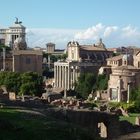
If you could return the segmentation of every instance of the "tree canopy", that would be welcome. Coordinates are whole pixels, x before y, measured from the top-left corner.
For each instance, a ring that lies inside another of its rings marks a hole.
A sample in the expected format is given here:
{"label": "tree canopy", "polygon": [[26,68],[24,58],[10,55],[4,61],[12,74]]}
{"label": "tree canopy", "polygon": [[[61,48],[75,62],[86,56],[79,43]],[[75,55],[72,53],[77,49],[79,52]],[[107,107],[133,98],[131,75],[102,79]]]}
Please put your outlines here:
{"label": "tree canopy", "polygon": [[108,78],[107,76],[103,74],[104,75],[97,75],[90,73],[84,73],[80,74],[80,75],[78,79],[78,81],[75,86],[75,90],[78,96],[85,98],[87,98],[89,94],[93,91],[100,90],[106,90],[107,88],[108,82]]}
{"label": "tree canopy", "polygon": [[133,102],[134,104],[135,105],[131,107],[130,106],[129,111],[134,112],[140,112],[140,87],[136,88],[135,88],[131,90],[130,95],[130,102]]}
{"label": "tree canopy", "polygon": [[19,73],[17,72],[0,72],[0,86],[4,85],[7,89],[8,92],[11,91],[16,93],[17,94],[35,95],[41,95],[43,88],[43,81],[42,76],[41,76],[34,72]]}

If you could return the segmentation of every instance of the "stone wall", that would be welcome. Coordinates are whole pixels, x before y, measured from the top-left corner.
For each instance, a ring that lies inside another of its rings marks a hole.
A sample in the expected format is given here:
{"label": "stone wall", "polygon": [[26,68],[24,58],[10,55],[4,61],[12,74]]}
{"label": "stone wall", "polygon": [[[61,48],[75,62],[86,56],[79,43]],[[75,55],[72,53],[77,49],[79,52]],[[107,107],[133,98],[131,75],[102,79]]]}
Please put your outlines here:
{"label": "stone wall", "polygon": [[[104,112],[93,111],[85,110],[70,110],[58,109],[54,110],[51,110],[51,114],[55,117],[59,119],[63,120],[79,125],[88,129],[90,133],[91,133],[95,136],[99,136],[100,131],[105,133],[104,130],[99,130],[98,126],[100,122],[101,123],[104,123],[105,127],[106,125],[107,134],[107,138],[111,139],[114,138],[118,137],[120,134],[119,130],[120,130],[119,120],[118,116]],[[101,137],[104,134],[100,134]]]}

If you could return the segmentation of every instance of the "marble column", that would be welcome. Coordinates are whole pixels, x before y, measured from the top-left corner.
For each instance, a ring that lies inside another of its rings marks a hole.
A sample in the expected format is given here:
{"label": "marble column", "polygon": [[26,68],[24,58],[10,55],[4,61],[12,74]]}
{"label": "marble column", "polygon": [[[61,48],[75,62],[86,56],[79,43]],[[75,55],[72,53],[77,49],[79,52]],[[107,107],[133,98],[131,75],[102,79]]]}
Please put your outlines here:
{"label": "marble column", "polygon": [[57,83],[56,74],[56,66],[54,64],[54,87],[56,87],[56,81]]}
{"label": "marble column", "polygon": [[70,68],[70,88],[72,88],[73,78],[73,68]]}
{"label": "marble column", "polygon": [[120,102],[121,98],[121,91],[119,86],[117,90],[118,94],[118,102]]}
{"label": "marble column", "polygon": [[58,87],[58,81],[59,79],[58,78],[59,70],[57,65],[56,67],[56,87]]}
{"label": "marble column", "polygon": [[130,93],[130,83],[128,83],[127,89],[128,87],[127,94],[127,103],[129,103]]}
{"label": "marble column", "polygon": [[68,65],[67,70],[67,78],[68,76],[67,81],[67,85],[68,85],[67,89],[70,89],[70,67]]}
{"label": "marble column", "polygon": [[62,86],[61,81],[61,66],[59,66],[59,87],[61,87]]}
{"label": "marble column", "polygon": [[64,74],[65,76],[64,70],[64,66],[62,66],[62,72],[61,77],[62,75],[62,81],[61,79],[62,83],[62,88],[64,88]]}
{"label": "marble column", "polygon": [[74,88],[75,80],[76,82],[75,76],[76,72],[75,74],[75,66],[73,69],[73,79],[72,88]]}
{"label": "marble column", "polygon": [[65,75],[64,79],[65,77],[64,86],[65,91],[67,88],[67,79],[68,81],[67,76],[67,66],[65,66]]}

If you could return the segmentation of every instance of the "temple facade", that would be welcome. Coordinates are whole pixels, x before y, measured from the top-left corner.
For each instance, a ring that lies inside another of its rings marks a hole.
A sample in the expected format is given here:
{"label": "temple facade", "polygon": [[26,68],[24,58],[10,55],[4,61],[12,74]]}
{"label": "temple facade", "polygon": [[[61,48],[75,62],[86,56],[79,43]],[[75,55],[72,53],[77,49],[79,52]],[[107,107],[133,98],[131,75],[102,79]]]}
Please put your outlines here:
{"label": "temple facade", "polygon": [[74,41],[67,44],[68,58],[67,57],[66,61],[59,61],[54,63],[54,74],[55,88],[61,88],[65,90],[73,89],[78,78],[81,72],[82,73],[98,73],[99,68],[104,65],[106,65],[106,59],[112,56],[113,53],[111,51],[107,51],[107,50],[101,39],[100,39],[99,43],[95,45],[96,44],[90,45],[81,45],[77,42]]}

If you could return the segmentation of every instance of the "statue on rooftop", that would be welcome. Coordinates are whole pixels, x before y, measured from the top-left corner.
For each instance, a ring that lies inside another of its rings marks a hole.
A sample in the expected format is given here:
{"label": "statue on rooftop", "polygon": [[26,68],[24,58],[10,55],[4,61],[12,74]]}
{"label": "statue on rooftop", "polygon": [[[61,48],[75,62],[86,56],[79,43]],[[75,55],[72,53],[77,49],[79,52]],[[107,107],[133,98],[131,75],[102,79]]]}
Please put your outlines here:
{"label": "statue on rooftop", "polygon": [[15,17],[16,19],[15,24],[21,24],[22,22],[17,19],[19,18]]}
{"label": "statue on rooftop", "polygon": [[18,24],[18,19],[19,18],[15,17],[16,19],[15,24]]}

